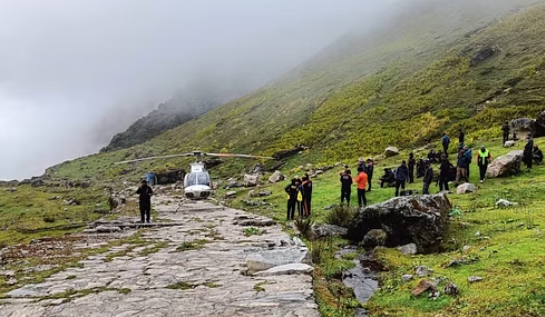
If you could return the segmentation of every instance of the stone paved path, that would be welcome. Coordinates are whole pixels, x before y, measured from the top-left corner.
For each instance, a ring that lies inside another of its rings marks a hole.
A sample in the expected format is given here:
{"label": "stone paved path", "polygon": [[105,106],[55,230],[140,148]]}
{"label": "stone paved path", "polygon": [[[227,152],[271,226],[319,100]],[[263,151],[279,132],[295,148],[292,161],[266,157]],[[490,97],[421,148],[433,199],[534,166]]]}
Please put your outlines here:
{"label": "stone paved path", "polygon": [[[261,276],[248,276],[243,274],[248,257],[265,252],[280,252],[289,251],[307,253],[304,248],[294,246],[288,235],[277,225],[266,227],[263,235],[246,237],[243,233],[244,227],[233,223],[237,217],[250,215],[231,209],[223,209],[205,203],[191,204],[174,213],[178,206],[167,197],[155,197],[160,218],[184,222],[185,226],[165,227],[146,230],[142,237],[152,243],[137,247],[128,244],[116,247],[102,255],[91,257],[81,262],[81,267],[71,268],[54,275],[40,284],[25,286],[10,293],[11,298],[1,300],[0,316],[13,317],[25,316],[34,317],[73,317],[102,316],[106,317],[139,316],[277,316],[310,317],[319,316],[312,292],[312,277],[308,274]],[[200,240],[207,240],[199,250],[176,250],[183,244]]]}

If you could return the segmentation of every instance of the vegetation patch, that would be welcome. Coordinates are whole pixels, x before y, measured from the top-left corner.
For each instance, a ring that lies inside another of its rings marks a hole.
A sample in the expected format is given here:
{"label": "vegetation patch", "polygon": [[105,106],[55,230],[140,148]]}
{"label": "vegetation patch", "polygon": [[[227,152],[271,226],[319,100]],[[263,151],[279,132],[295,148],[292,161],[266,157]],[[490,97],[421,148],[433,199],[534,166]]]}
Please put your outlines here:
{"label": "vegetation patch", "polygon": [[243,231],[244,236],[249,237],[255,235],[260,236],[266,233],[266,230],[260,229],[253,227],[246,227],[248,228],[244,228]]}
{"label": "vegetation patch", "polygon": [[180,252],[192,250],[199,250],[204,248],[205,244],[209,243],[210,241],[209,240],[201,239],[202,240],[189,241],[185,241],[178,247],[176,249],[177,252]]}

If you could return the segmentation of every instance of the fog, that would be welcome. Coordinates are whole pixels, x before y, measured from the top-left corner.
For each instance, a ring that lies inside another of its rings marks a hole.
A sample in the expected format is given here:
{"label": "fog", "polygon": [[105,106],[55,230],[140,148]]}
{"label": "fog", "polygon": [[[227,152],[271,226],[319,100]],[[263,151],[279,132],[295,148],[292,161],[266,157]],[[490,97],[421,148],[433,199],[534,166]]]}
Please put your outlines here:
{"label": "fog", "polygon": [[[301,63],[352,29],[370,29],[385,24],[393,13],[407,9],[415,1],[390,0],[143,0],[0,0],[0,137],[0,179],[22,178],[42,174],[45,168],[62,161],[97,152],[115,133],[123,131],[132,123],[191,83],[202,81],[240,85],[243,92],[261,86]],[[422,2],[442,2],[438,0],[415,0]]]}

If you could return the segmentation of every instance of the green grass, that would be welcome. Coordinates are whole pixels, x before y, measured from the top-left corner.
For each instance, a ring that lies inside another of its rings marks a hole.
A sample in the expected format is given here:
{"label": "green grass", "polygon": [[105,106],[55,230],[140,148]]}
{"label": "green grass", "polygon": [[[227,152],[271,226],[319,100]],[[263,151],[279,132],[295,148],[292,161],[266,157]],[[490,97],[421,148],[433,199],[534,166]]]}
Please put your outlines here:
{"label": "green grass", "polygon": [[200,239],[202,240],[189,241],[185,241],[178,247],[176,249],[177,252],[181,252],[193,250],[199,250],[204,248],[205,244],[209,243],[211,241],[204,239]]}
{"label": "green grass", "polygon": [[255,235],[260,236],[267,232],[264,230],[253,227],[243,228],[243,234],[247,237],[249,237]]}

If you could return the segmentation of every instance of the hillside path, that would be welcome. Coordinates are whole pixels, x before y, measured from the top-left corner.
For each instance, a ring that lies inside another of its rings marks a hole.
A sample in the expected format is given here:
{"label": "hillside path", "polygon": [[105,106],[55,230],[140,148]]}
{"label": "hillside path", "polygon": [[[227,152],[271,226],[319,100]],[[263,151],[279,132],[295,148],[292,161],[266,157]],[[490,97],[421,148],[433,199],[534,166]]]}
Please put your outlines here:
{"label": "hillside path", "polygon": [[[154,228],[145,230],[142,236],[150,245],[135,247],[128,244],[114,247],[108,252],[82,260],[79,267],[69,268],[48,278],[41,284],[28,285],[10,292],[11,297],[0,301],[0,317],[7,317],[92,317],[109,317],[226,316],[257,316],[312,317],[319,316],[313,295],[311,274],[259,276],[246,276],[244,266],[249,255],[264,252],[288,250],[306,253],[306,249],[295,244],[279,225],[265,227],[266,233],[247,237],[243,234],[242,220],[269,220],[237,210],[219,207],[204,203],[191,203],[176,212],[178,205],[172,197],[160,196],[154,198],[155,207],[161,219],[185,224],[180,226]],[[177,250],[183,242],[208,240],[197,250]],[[145,250],[161,242],[162,246],[155,250]]]}

